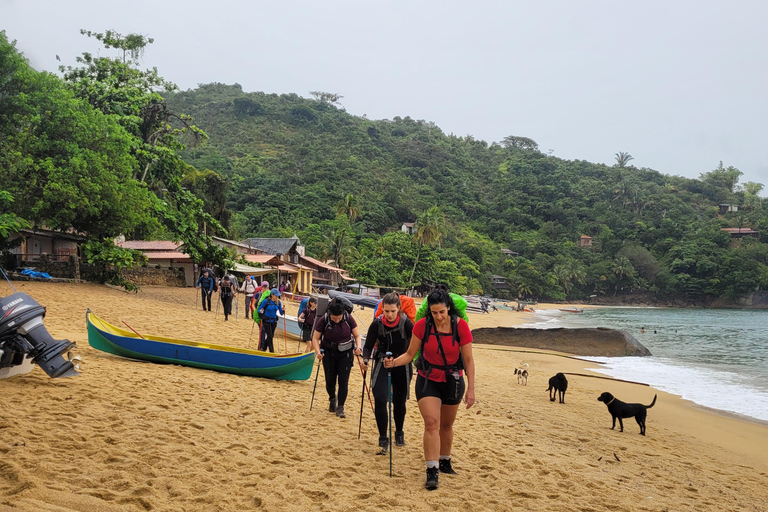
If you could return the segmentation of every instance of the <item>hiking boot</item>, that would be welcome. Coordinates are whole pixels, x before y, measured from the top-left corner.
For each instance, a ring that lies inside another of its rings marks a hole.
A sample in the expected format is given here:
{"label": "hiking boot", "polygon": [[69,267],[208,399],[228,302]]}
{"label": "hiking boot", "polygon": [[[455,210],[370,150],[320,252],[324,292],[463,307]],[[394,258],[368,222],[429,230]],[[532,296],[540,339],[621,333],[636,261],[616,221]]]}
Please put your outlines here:
{"label": "hiking boot", "polygon": [[338,410],[337,409],[336,398],[332,398],[334,399],[330,399],[329,408],[329,412],[334,413]]}
{"label": "hiking boot", "polygon": [[404,436],[404,432],[400,431],[401,432],[395,432],[395,442],[396,446],[401,447],[405,446]]}
{"label": "hiking boot", "polygon": [[386,455],[388,452],[389,443],[389,439],[386,437],[381,438],[380,436],[379,441],[379,445],[380,451],[376,453],[378,454],[376,455]]}
{"label": "hiking boot", "polygon": [[438,488],[438,478],[439,472],[438,468],[427,468],[426,473],[427,476],[425,486],[426,490],[434,490]]}
{"label": "hiking boot", "polygon": [[450,459],[442,459],[440,460],[439,461],[439,471],[443,473],[454,475],[458,474],[453,470]]}
{"label": "hiking boot", "polygon": [[340,418],[345,418],[344,406],[338,406],[336,409],[336,416]]}

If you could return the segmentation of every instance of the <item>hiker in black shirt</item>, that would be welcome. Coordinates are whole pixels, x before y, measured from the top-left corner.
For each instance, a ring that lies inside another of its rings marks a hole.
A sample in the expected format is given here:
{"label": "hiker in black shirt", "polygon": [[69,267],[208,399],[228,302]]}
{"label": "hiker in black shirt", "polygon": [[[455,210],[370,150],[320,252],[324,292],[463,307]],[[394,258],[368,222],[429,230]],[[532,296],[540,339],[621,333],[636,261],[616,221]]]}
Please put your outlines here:
{"label": "hiker in black shirt", "polygon": [[[362,351],[360,345],[360,336],[356,322],[345,309],[344,303],[337,299],[333,299],[328,306],[328,311],[316,321],[313,336],[313,345],[317,358],[322,360],[325,373],[326,385],[326,390],[329,396],[329,412],[335,412],[337,417],[345,418],[344,406],[348,393],[348,385],[352,364],[353,354],[360,355]],[[336,384],[338,380],[338,394],[336,390]],[[320,352],[321,347],[325,353]]]}
{"label": "hiker in black shirt", "polygon": [[222,303],[224,314],[224,320],[228,322],[228,317],[231,315],[233,298],[235,288],[234,288],[229,276],[225,275],[221,283],[220,288],[220,299]]}
{"label": "hiker in black shirt", "polygon": [[[412,334],[413,324],[402,311],[398,293],[391,293],[384,296],[382,302],[383,314],[375,318],[368,329],[361,365],[363,369],[372,368],[371,381],[375,403],[375,414],[379,435],[378,443],[380,448],[379,455],[387,454],[389,443],[387,431],[388,423],[387,408],[388,404],[387,371],[382,362],[387,352],[392,352],[393,357],[397,357],[407,351]],[[397,446],[405,446],[403,426],[406,410],[406,402],[409,397],[410,382],[413,372],[412,363],[395,368],[391,370],[392,402],[395,427],[395,442]]]}

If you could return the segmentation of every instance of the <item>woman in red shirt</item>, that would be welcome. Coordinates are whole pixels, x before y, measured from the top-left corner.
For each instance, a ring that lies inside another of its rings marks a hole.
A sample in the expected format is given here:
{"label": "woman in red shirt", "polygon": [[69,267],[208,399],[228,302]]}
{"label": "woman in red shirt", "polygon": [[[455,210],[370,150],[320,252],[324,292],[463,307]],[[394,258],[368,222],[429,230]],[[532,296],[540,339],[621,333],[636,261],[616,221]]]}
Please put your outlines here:
{"label": "woman in red shirt", "polygon": [[[438,473],[456,474],[451,465],[451,452],[453,436],[453,424],[463,396],[467,409],[475,403],[474,382],[475,371],[471,347],[472,337],[468,324],[462,319],[457,317],[457,312],[450,296],[445,290],[437,289],[427,296],[429,314],[415,324],[407,352],[399,357],[386,359],[383,364],[387,369],[408,364],[421,348],[419,369],[416,385],[416,395],[425,426],[423,441],[427,472],[426,488],[432,490],[438,487]],[[463,376],[463,371],[467,376],[466,390]]]}

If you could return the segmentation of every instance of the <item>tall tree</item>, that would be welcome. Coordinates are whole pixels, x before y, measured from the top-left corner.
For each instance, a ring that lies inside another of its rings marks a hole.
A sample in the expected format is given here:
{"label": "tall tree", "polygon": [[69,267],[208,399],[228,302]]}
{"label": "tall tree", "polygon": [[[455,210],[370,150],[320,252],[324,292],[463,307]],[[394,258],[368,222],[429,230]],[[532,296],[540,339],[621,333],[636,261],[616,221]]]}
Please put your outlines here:
{"label": "tall tree", "polygon": [[445,215],[436,204],[423,212],[418,218],[416,222],[416,230],[414,234],[414,239],[418,244],[418,248],[410,279],[411,284],[413,284],[413,280],[423,246],[428,246],[439,245],[445,233]]}

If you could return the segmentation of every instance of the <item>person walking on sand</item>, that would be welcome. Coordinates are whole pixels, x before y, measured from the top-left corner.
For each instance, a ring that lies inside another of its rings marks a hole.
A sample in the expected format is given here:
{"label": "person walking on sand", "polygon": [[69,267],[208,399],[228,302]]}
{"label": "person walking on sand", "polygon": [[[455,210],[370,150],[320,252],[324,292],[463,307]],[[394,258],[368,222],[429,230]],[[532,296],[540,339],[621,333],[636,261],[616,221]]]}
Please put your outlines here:
{"label": "person walking on sand", "polygon": [[302,336],[301,341],[306,343],[306,352],[310,352],[312,349],[312,339],[317,311],[317,299],[313,298],[309,298],[305,309],[299,315],[298,320],[302,325]]}
{"label": "person walking on sand", "polygon": [[252,305],[254,295],[258,287],[256,282],[254,276],[250,276],[245,278],[240,288],[240,292],[243,292],[245,295],[245,318],[250,318],[252,311],[255,306]]}
{"label": "person walking on sand", "polygon": [[274,352],[273,339],[275,331],[277,325],[278,315],[284,316],[285,312],[280,298],[281,294],[277,288],[273,288],[268,296],[259,306],[259,312],[262,322],[263,339],[259,349],[262,351]]}
{"label": "person walking on sand", "polygon": [[[427,296],[428,315],[415,324],[407,352],[396,358],[384,358],[384,368],[398,368],[411,362],[420,349],[421,353],[416,365],[418,373],[415,387],[416,396],[425,427],[423,441],[426,464],[426,489],[433,490],[438,487],[438,473],[456,474],[452,467],[451,454],[453,435],[453,425],[463,395],[467,409],[475,403],[475,370],[471,345],[472,337],[468,324],[457,316],[457,312],[450,295],[445,290],[436,289]],[[463,372],[467,374],[466,394]]]}
{"label": "person walking on sand", "polygon": [[206,300],[207,302],[207,311],[211,311],[211,297],[214,290],[214,279],[209,269],[205,269],[197,281],[196,287],[201,289],[203,311],[206,311]]}
{"label": "person walking on sand", "polygon": [[[338,418],[345,418],[344,406],[348,393],[348,388],[353,356],[362,354],[360,343],[361,339],[356,321],[352,318],[341,300],[337,298],[329,303],[327,312],[315,322],[315,330],[313,334],[313,345],[317,358],[323,362],[326,384],[326,388],[329,398],[329,412],[335,413]],[[336,388],[338,381],[338,393]]]}
{"label": "person walking on sand", "polygon": [[[408,349],[414,325],[401,308],[401,299],[395,291],[384,296],[382,303],[383,313],[375,318],[369,327],[363,349],[363,359],[361,363],[362,370],[368,370],[369,363],[372,363],[371,384],[375,401],[375,416],[379,434],[378,445],[380,449],[378,455],[386,455],[389,447],[387,406],[388,408],[389,392],[387,388],[387,371],[382,364],[386,353],[391,352],[394,358],[404,354]],[[395,434],[395,446],[405,446],[404,432],[403,428],[406,411],[406,402],[409,397],[410,384],[413,372],[412,364],[410,362],[392,370],[391,374],[392,396],[392,407],[394,412]]]}
{"label": "person walking on sand", "polygon": [[233,298],[234,298],[234,289],[233,284],[229,276],[225,275],[222,280],[220,286],[220,299],[223,307],[224,317],[224,321],[228,321],[228,317],[231,315]]}

